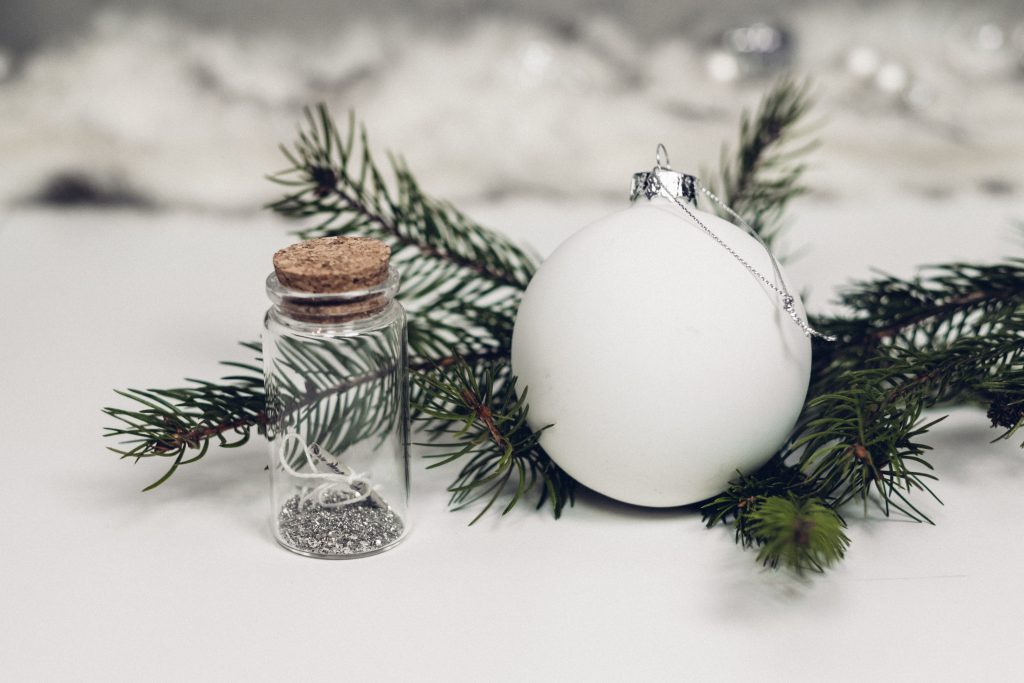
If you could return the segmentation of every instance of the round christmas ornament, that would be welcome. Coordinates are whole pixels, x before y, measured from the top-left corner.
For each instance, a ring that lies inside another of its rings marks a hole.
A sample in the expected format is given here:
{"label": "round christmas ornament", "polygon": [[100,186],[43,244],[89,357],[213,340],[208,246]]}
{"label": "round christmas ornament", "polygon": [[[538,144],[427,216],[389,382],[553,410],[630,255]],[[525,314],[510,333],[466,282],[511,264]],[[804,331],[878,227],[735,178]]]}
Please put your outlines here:
{"label": "round christmas ornament", "polygon": [[528,387],[529,423],[535,430],[550,424],[539,440],[554,461],[577,481],[609,497],[639,505],[663,507],[694,503],[722,491],[730,480],[763,464],[783,443],[801,412],[808,386],[811,360],[810,336],[822,336],[808,325],[800,299],[790,291],[777,263],[750,227],[723,205],[742,228],[696,208],[698,194],[722,204],[692,176],[671,170],[659,145],[657,167],[633,176],[632,205],[575,233],[543,263],[525,291],[516,320],[510,355],[520,391]]}

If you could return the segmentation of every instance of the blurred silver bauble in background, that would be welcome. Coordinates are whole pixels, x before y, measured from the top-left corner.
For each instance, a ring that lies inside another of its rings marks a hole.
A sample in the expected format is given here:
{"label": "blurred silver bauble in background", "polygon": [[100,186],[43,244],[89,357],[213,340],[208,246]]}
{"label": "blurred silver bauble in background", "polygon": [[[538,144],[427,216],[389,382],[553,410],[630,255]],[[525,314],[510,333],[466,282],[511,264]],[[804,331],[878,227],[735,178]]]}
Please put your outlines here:
{"label": "blurred silver bauble in background", "polygon": [[967,22],[955,28],[946,42],[946,58],[951,67],[962,75],[972,79],[983,78],[993,79],[1014,77],[1021,73],[1021,60],[1024,55],[1024,25],[1015,26],[1009,23],[991,20],[980,22]]}
{"label": "blurred silver bauble in background", "polygon": [[781,25],[762,22],[757,22],[723,31],[716,47],[709,52],[706,59],[706,66],[709,76],[714,80],[720,82],[731,82],[747,78],[768,75],[788,66],[792,62],[793,43],[791,31]]}

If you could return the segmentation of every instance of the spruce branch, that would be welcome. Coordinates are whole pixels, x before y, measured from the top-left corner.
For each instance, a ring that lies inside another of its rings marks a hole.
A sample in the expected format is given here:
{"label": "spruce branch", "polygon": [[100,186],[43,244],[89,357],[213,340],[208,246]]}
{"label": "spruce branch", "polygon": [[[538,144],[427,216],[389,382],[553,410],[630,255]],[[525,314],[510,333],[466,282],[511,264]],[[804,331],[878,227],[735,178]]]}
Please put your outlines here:
{"label": "spruce branch", "polygon": [[936,348],[957,337],[980,336],[1006,329],[1024,329],[1024,259],[1011,258],[1001,263],[986,265],[956,263],[925,267],[916,278],[908,279],[886,276],[852,285],[841,292],[838,303],[850,313],[845,315],[816,318],[815,322],[840,338],[840,344],[816,347],[816,357],[831,364],[838,356],[850,356],[888,344],[899,344],[919,348]]}
{"label": "spruce branch", "polygon": [[808,570],[820,573],[843,558],[850,541],[844,531],[845,523],[839,515],[821,499],[809,498],[802,499],[793,495],[769,497],[757,504],[749,514],[749,534],[760,548],[757,558],[763,565],[775,568],[781,565],[802,572]]}
{"label": "spruce branch", "polygon": [[375,237],[390,244],[400,262],[424,258],[442,262],[496,285],[524,289],[536,268],[536,258],[506,238],[475,223],[449,203],[435,199],[424,193],[402,159],[391,156],[393,182],[389,183],[371,154],[365,130],[350,113],[347,135],[341,135],[324,104],[314,110],[305,110],[305,124],[292,148],[280,147],[292,167],[269,177],[273,181],[296,189],[269,206],[276,212],[295,218],[317,217],[316,226],[298,232],[304,238],[354,234]]}
{"label": "spruce branch", "polygon": [[[124,458],[164,458],[172,460],[168,470],[158,479],[142,490],[149,491],[164,483],[180,466],[200,461],[214,445],[228,448],[243,446],[255,434],[272,438],[262,363],[260,342],[246,342],[241,345],[257,353],[253,363],[226,361],[222,363],[244,372],[223,377],[219,382],[188,380],[192,385],[173,389],[115,390],[118,394],[135,404],[134,409],[107,407],[102,411],[122,424],[105,428],[105,436],[121,439],[121,447],[107,447]],[[375,373],[351,376],[338,383],[318,386],[314,383],[290,389],[294,400],[282,408],[284,412],[297,413],[328,398],[339,397],[363,384],[380,379]],[[446,368],[458,363],[476,364],[489,362],[505,357],[501,352],[485,351],[464,356],[442,355],[430,360],[419,360],[409,364],[412,372],[422,372],[434,367]],[[418,403],[418,384],[412,386],[414,406]]]}
{"label": "spruce branch", "polygon": [[[237,447],[247,443],[253,432],[264,435],[268,426],[262,367],[245,363],[225,362],[243,373],[224,377],[219,383],[191,379],[192,386],[172,389],[129,390],[116,392],[135,403],[136,409],[109,407],[102,411],[122,424],[106,428],[105,436],[120,438],[124,447],[110,449],[125,458],[170,458],[172,462],[166,473],[143,490],[148,491],[162,484],[182,465],[196,462],[205,456],[213,443],[226,448]],[[259,343],[242,343],[249,349],[259,350]]]}
{"label": "spruce branch", "polygon": [[787,465],[781,457],[775,457],[755,472],[748,474],[737,472],[737,476],[723,492],[703,505],[701,511],[705,523],[709,528],[719,524],[733,522],[736,542],[744,547],[756,546],[759,540],[750,532],[751,514],[766,498],[791,494],[809,495],[811,485],[797,467]]}
{"label": "spruce branch", "polygon": [[[923,439],[939,420],[923,418],[926,410],[954,403],[983,403],[994,426],[1004,430],[997,438],[1011,438],[1024,423],[1024,373],[1019,352],[1024,338],[1024,260],[1011,259],[992,265],[954,263],[924,269],[918,277],[908,280],[887,276],[857,283],[842,292],[839,303],[848,311],[838,316],[813,318],[814,327],[839,337],[839,344],[815,343],[811,385],[805,410],[784,448],[759,471],[741,474],[727,490],[701,507],[707,525],[732,522],[741,546],[768,543],[772,528],[762,525],[753,534],[754,513],[765,500],[791,495],[836,510],[852,500],[877,500],[886,515],[895,509],[923,522],[928,519],[911,500],[912,491],[934,496],[930,485],[935,479]],[[721,194],[743,215],[759,217],[754,226],[769,240],[778,234],[785,203],[805,190],[798,182],[805,167],[796,161],[810,146],[774,156],[788,136],[774,124],[799,121],[808,112],[807,86],[783,81],[765,96],[755,116],[743,115],[737,158],[729,162],[723,153]],[[797,520],[796,509],[779,504],[772,514],[789,520],[778,529],[792,528]],[[759,174],[774,169],[783,183],[758,187]],[[840,528],[825,526],[822,533],[831,534],[833,546],[843,541]],[[775,557],[785,564],[796,556],[782,553]]]}
{"label": "spruce branch", "polygon": [[738,146],[734,152],[728,145],[722,148],[718,181],[710,184],[725,203],[746,220],[766,244],[770,245],[783,227],[785,213],[791,201],[807,192],[801,181],[807,166],[801,159],[817,145],[816,141],[806,141],[806,132],[799,129],[813,105],[809,82],[783,78],[774,83],[762,98],[756,112],[744,111],[741,117]]}
{"label": "spruce branch", "polygon": [[341,135],[324,105],[305,111],[305,120],[292,147],[280,148],[291,166],[269,178],[292,190],[269,207],[284,216],[303,219],[314,218],[316,224],[297,233],[303,238],[343,235],[360,235],[378,238],[392,246],[392,262],[402,274],[402,287],[398,297],[410,314],[410,345],[413,361],[431,362],[448,355],[507,354],[519,298],[536,269],[537,258],[507,238],[476,223],[448,203],[425,194],[401,158],[390,156],[391,182],[372,156],[365,130],[350,113],[346,134]]}
{"label": "spruce branch", "polygon": [[988,404],[990,420],[1005,430],[998,438],[1009,438],[1021,427],[1024,410],[1024,274],[1018,259],[990,266],[956,264],[934,267],[910,281],[889,277],[857,284],[845,292],[842,299],[853,315],[819,321],[823,328],[840,336],[839,345],[817,347],[810,393],[802,415],[785,447],[761,470],[738,477],[723,494],[705,504],[701,510],[709,526],[732,520],[741,545],[760,545],[763,539],[752,532],[753,513],[759,503],[773,496],[794,495],[803,500],[813,497],[834,511],[853,501],[876,501],[886,516],[895,510],[917,521],[930,521],[913,500],[913,493],[924,493],[938,500],[931,487],[936,479],[923,438],[941,419],[924,418],[926,411],[951,404]]}
{"label": "spruce branch", "polygon": [[821,572],[842,559],[849,544],[845,522],[835,509],[834,501],[813,494],[811,482],[799,469],[785,464],[781,458],[775,458],[753,475],[740,474],[727,490],[702,507],[702,513],[707,527],[732,521],[737,544],[745,548],[760,547],[757,560],[772,568],[782,566],[800,572],[808,570]]}
{"label": "spruce branch", "polygon": [[517,396],[508,365],[503,359],[481,364],[474,368],[459,357],[453,364],[416,374],[413,379],[421,388],[422,403],[416,407],[431,437],[443,437],[443,443],[427,442],[420,445],[439,450],[425,456],[436,461],[429,467],[437,467],[458,461],[464,464],[455,482],[448,489],[451,493],[450,503],[457,508],[482,500],[486,502],[470,524],[482,517],[504,493],[511,493],[502,513],[508,513],[526,493],[540,483],[537,508],[548,502],[555,517],[559,517],[565,505],[572,503],[575,482],[553,463],[540,446],[539,439],[545,428],[534,430],[527,425],[527,390]]}

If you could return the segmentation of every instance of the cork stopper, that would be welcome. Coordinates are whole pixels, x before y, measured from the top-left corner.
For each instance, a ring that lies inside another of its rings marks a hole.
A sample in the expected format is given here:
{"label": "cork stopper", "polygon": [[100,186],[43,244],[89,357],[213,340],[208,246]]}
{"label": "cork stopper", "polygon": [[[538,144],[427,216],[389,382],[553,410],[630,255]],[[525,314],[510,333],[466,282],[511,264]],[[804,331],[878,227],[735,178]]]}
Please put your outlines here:
{"label": "cork stopper", "polygon": [[293,244],[275,253],[273,259],[275,284],[268,281],[268,292],[286,314],[300,321],[328,324],[340,323],[372,315],[387,306],[397,287],[397,277],[389,269],[390,247],[379,240],[362,237],[326,237]]}
{"label": "cork stopper", "polygon": [[273,259],[274,268],[280,283],[291,289],[317,293],[335,293],[369,288],[382,284],[387,277],[390,254],[390,247],[379,240],[362,237],[326,237],[293,244],[275,253]]}

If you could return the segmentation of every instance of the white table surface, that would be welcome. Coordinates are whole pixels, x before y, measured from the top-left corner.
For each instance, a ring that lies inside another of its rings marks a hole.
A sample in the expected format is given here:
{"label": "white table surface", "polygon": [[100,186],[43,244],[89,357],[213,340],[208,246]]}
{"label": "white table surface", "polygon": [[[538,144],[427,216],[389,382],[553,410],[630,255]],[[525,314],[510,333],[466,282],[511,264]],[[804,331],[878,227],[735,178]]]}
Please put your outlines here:
{"label": "white table surface", "polygon": [[[734,545],[730,529],[705,530],[694,511],[640,509],[584,492],[560,522],[526,505],[468,528],[471,513],[446,511],[444,490],[455,470],[427,470],[413,459],[413,531],[401,547],[365,560],[338,562],[308,560],[279,548],[270,535],[264,443],[257,439],[238,451],[213,451],[149,494],[139,491],[162,473],[162,463],[121,461],[105,449],[103,406],[120,403],[112,388],[177,386],[184,376],[211,378],[223,372],[215,361],[248,357],[235,341],[256,338],[266,303],[261,286],[273,251],[291,240],[272,216],[187,213],[63,212],[21,209],[0,218],[0,510],[0,678],[7,680],[338,680],[788,680],[1018,680],[1024,664],[1023,540],[1018,523],[1024,479],[1024,453],[1013,443],[988,444],[995,434],[980,411],[957,410],[931,438],[944,507],[919,498],[936,527],[851,513],[849,558],[827,576],[804,578],[764,570]],[[1022,248],[1007,220],[1022,215],[1011,204],[921,202],[911,205],[803,206],[789,242],[813,241],[813,248],[788,270],[799,285],[812,285],[811,307],[820,309],[835,284],[868,274],[870,264],[906,274],[914,263],[951,259],[992,259]],[[608,212],[608,206],[561,207],[522,202],[478,207],[471,213],[548,251],[573,228]]]}

